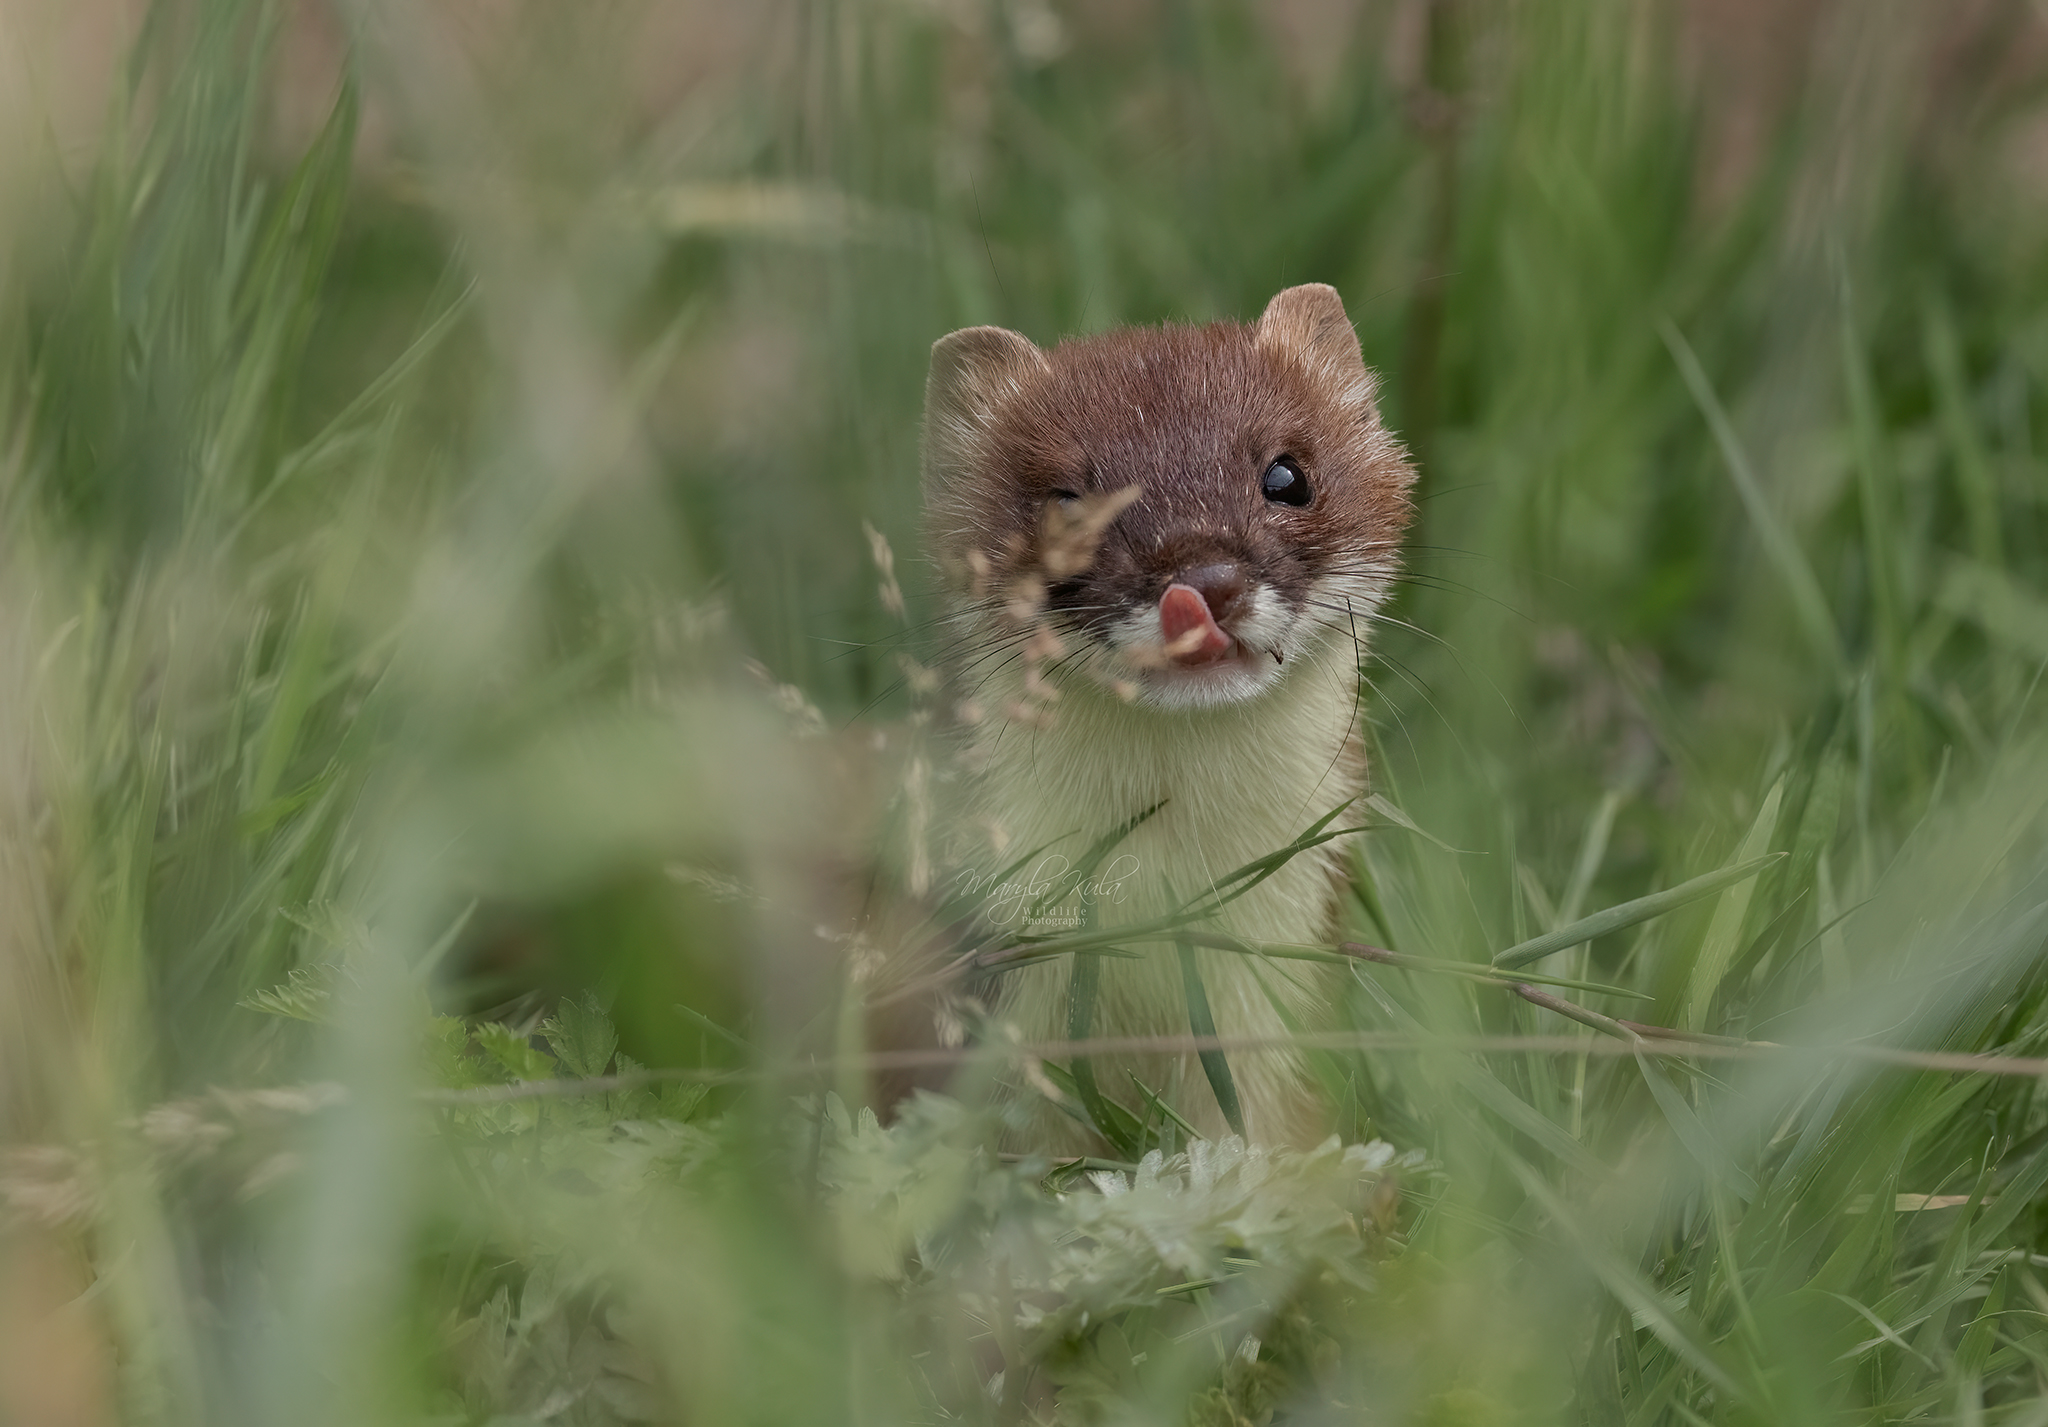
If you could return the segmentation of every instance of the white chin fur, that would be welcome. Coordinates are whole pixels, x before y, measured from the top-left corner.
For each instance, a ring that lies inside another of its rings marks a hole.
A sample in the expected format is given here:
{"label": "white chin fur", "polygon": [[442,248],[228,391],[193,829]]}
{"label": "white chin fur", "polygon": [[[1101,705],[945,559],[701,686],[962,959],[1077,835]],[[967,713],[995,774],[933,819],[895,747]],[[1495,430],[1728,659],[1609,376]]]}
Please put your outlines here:
{"label": "white chin fur", "polygon": [[1137,703],[1166,710],[1203,708],[1247,701],[1261,696],[1275,684],[1285,669],[1266,653],[1250,654],[1240,646],[1229,659],[1217,664],[1194,668],[1172,667],[1144,670],[1136,675]]}

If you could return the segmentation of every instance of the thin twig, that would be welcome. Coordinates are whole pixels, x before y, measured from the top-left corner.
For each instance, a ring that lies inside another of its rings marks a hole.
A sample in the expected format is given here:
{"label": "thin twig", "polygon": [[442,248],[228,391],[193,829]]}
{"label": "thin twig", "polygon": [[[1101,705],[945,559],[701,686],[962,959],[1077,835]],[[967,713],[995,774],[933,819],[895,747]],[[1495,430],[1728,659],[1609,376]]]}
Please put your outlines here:
{"label": "thin twig", "polygon": [[1655,1038],[1724,1046],[1775,1047],[1779,1043],[1768,1041],[1742,1039],[1681,1030],[1622,1019],[1617,1019],[1616,1023],[1641,1036]]}
{"label": "thin twig", "polygon": [[[1470,980],[1499,986],[1533,1004],[1623,1040],[1649,1038],[1694,1044],[1733,1047],[1775,1047],[1775,1042],[1748,1041],[1609,1017],[1529,984],[1484,974],[1489,969],[1475,965]],[[1356,958],[1400,967],[1433,970],[1446,970],[1444,962],[1408,956],[1359,943],[1339,943],[1340,950]]]}
{"label": "thin twig", "polygon": [[1585,1008],[1527,984],[1515,984],[1513,988],[1514,994],[1531,1003],[1612,1036],[1632,1042],[1641,1039],[1640,1033],[1624,1023]]}
{"label": "thin twig", "polygon": [[1796,1057],[1809,1060],[1861,1062],[1919,1070],[2048,1079],[2048,1058],[1914,1050],[1860,1044],[1800,1046],[1775,1043],[1640,1037],[1591,1040],[1562,1036],[1429,1035],[1399,1032],[1334,1032],[1271,1036],[1205,1037],[1190,1036],[1110,1037],[1046,1044],[992,1043],[974,1046],[817,1057],[745,1071],[680,1068],[585,1079],[530,1081],[510,1085],[419,1092],[418,1101],[434,1105],[472,1105],[628,1090],[658,1083],[739,1084],[811,1077],[851,1070],[877,1071],[940,1068],[976,1063],[1143,1053],[1284,1053],[1312,1049],[1413,1053],[1649,1055],[1677,1059],[1754,1060]]}

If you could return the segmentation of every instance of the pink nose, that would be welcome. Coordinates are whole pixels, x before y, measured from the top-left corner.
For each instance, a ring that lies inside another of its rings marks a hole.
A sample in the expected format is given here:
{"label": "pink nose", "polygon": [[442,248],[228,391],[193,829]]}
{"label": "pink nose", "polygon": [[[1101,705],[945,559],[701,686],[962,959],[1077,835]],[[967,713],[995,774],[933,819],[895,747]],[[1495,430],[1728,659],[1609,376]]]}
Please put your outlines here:
{"label": "pink nose", "polygon": [[1190,584],[1176,583],[1169,586],[1163,595],[1159,605],[1161,634],[1168,655],[1176,664],[1193,667],[1217,662],[1228,654],[1233,645],[1232,637],[1221,628],[1212,612],[1212,602]]}

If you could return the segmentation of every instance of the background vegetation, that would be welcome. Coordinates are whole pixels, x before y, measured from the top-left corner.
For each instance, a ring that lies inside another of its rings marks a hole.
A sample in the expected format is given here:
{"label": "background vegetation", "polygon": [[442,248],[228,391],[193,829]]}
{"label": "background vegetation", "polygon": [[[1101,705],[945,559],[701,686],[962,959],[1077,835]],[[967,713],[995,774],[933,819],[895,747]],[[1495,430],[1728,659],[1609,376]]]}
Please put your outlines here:
{"label": "background vegetation", "polygon": [[[25,1422],[2048,1422],[2048,1115],[2034,1066],[1889,1064],[1871,1048],[2034,1057],[2048,1035],[2043,421],[2048,414],[2048,32],[2036,7],[1434,0],[1257,6],[1219,0],[305,7],[193,0],[142,15],[12,12],[0,332],[0,1414]],[[1601,1016],[1804,1049],[1639,1057],[1626,1037],[1441,970],[1359,967],[1344,1015],[1362,1037],[1322,1055],[1340,1141],[1311,1156],[1197,1144],[1130,1171],[997,1160],[976,1071],[887,1130],[861,1115],[862,878],[902,808],[905,651],[921,655],[914,468],[925,350],[946,329],[994,320],[1046,341],[1123,322],[1242,316],[1304,279],[1338,285],[1424,474],[1409,578],[1367,671],[1380,809],[1357,858],[1357,936],[1400,953],[1466,962],[1730,863],[1782,853],[1761,875],[1541,962]],[[890,610],[863,520],[891,543],[912,607]]]}

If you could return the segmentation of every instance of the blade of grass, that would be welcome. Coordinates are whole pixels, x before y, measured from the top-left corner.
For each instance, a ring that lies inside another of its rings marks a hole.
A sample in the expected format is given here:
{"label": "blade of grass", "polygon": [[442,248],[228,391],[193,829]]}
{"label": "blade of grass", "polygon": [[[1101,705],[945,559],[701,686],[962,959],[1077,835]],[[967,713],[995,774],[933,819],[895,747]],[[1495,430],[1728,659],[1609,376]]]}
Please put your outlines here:
{"label": "blade of grass", "polygon": [[1144,1083],[1134,1071],[1127,1071],[1128,1076],[1146,1104],[1163,1119],[1172,1123],[1190,1140],[1205,1138],[1156,1091]]}
{"label": "blade of grass", "polygon": [[[1439,1062],[1456,1085],[1515,1130],[1523,1134],[1565,1164],[1595,1180],[1604,1179],[1609,1171],[1586,1148],[1508,1087],[1477,1057],[1462,1053],[1444,1056]],[[1417,1035],[1427,1035],[1426,1027],[1405,1007],[1354,969],[1354,978],[1400,1030]]]}
{"label": "blade of grass", "polygon": [[1446,852],[1457,853],[1461,851],[1429,833],[1415,822],[1407,813],[1383,795],[1375,793],[1365,798],[1365,805],[1395,826],[1412,833]]}
{"label": "blade of grass", "polygon": [[1756,1400],[1721,1361],[1708,1334],[1690,1315],[1642,1279],[1640,1273],[1600,1240],[1541,1175],[1504,1145],[1499,1150],[1518,1182],[1552,1222],[1563,1229],[1582,1261],[1617,1300],[1642,1319],[1661,1342],[1717,1388],[1745,1404]]}
{"label": "blade of grass", "polygon": [[[1721,894],[1692,969],[1685,998],[1683,1022],[1687,1029],[1698,1030],[1704,1028],[1711,1002],[1736,953],[1756,882],[1745,877],[1732,883]],[[1776,829],[1785,783],[1783,775],[1772,785],[1736,853],[1737,865],[1764,861]]]}
{"label": "blade of grass", "polygon": [[1796,619],[1816,655],[1837,680],[1846,675],[1848,665],[1837,628],[1820,585],[1802,549],[1771,508],[1759,480],[1700,363],[1682,334],[1668,319],[1659,318],[1658,329],[1698,407],[1708,423],[1743,506],[1762,543],[1767,558],[1787,586]]}
{"label": "blade of grass", "polygon": [[[1208,916],[1252,891],[1300,853],[1342,837],[1370,831],[1368,826],[1347,827],[1325,832],[1320,830],[1340,812],[1340,808],[1318,823],[1314,828],[1290,844],[1239,868],[1218,881],[1208,895],[1214,900],[1204,906],[1199,900],[1189,905],[1197,909],[1193,915]],[[1221,888],[1239,883],[1228,892],[1219,894]]]}
{"label": "blade of grass", "polygon": [[[1184,939],[1177,946],[1191,1033],[1198,1037],[1215,1038],[1218,1033],[1197,961],[1196,948]],[[1219,1047],[1199,1051],[1199,1059],[1225,1120],[1235,1134],[1244,1136],[1245,1126],[1237,1092],[1225,1053]]]}
{"label": "blade of grass", "polygon": [[1952,306],[1931,291],[1924,300],[1922,313],[1923,341],[1928,369],[1933,379],[1942,430],[1953,462],[1956,489],[1970,532],[1972,553],[1979,563],[1995,569],[2003,565],[1997,484],[1979,427],[1971,410],[1965,370]]}
{"label": "blade of grass", "polygon": [[754,1048],[748,1041],[721,1025],[711,1018],[682,1003],[672,1003],[672,1009],[690,1024],[711,1035],[750,1057],[754,1055]]}
{"label": "blade of grass", "polygon": [[1853,294],[1845,275],[1841,288],[1840,350],[1849,414],[1867,583],[1871,607],[1871,633],[1879,663],[1895,691],[1902,686],[1909,633],[1905,619],[1897,509],[1898,481],[1887,449],[1886,432],[1855,311]]}
{"label": "blade of grass", "polygon": [[1684,1148],[1710,1177],[1725,1184],[1747,1204],[1756,1198],[1758,1187],[1754,1178],[1740,1167],[1686,1102],[1682,1094],[1649,1056],[1637,1055],[1636,1061],[1645,1082],[1665,1119]]}
{"label": "blade of grass", "polygon": [[[1078,1100],[1098,1131],[1124,1158],[1137,1159],[1139,1149],[1135,1136],[1111,1114],[1107,1101],[1098,1087],[1092,1063],[1087,1056],[1075,1056],[1068,1066]],[[1092,1028],[1101,971],[1101,961],[1095,956],[1075,956],[1072,961],[1068,982],[1068,1038],[1072,1041],[1087,1041]]]}
{"label": "blade of grass", "polygon": [[1587,826],[1567,889],[1559,908],[1559,923],[1570,923],[1580,916],[1586,896],[1602,864],[1616,817],[1629,794],[1627,789],[1611,788],[1606,791]]}
{"label": "blade of grass", "polygon": [[1784,856],[1778,852],[1703,874],[1673,888],[1609,908],[1547,934],[1533,938],[1496,954],[1490,963],[1496,968],[1510,969],[1662,915],[1753,876]]}
{"label": "blade of grass", "polygon": [[1943,609],[1977,624],[1994,642],[2023,657],[2030,665],[2048,658],[2048,602],[1992,566],[1958,557],[1951,561],[1935,598]]}
{"label": "blade of grass", "polygon": [[[1059,1110],[1075,1123],[1089,1129],[1097,1128],[1093,1119],[1079,1104],[1079,1088],[1069,1068],[1049,1060],[1040,1062],[1040,1071],[1054,1087],[1068,1098],[1054,1103]],[[1141,1127],[1136,1119],[1116,1101],[1104,1097],[1103,1104],[1111,1121],[1117,1125],[1122,1137],[1135,1144],[1141,1140]],[[1103,1162],[1099,1167],[1129,1168],[1134,1161]]]}
{"label": "blade of grass", "polygon": [[[1336,1054],[1322,1047],[1305,1051],[1305,1057],[1323,1092],[1326,1104],[1334,1106],[1341,1100],[1343,1093],[1343,1069]],[[1302,1021],[1268,983],[1261,967],[1255,961],[1249,967],[1256,985],[1288,1035],[1303,1036],[1307,1029]]]}
{"label": "blade of grass", "polygon": [[[1213,883],[1209,891],[1183,903],[1177,912],[1133,925],[1043,937],[1017,936],[1004,946],[986,954],[981,964],[989,968],[1023,959],[1091,949],[1117,942],[1169,941],[1190,924],[1207,919],[1266,880],[1297,855],[1329,841],[1370,829],[1359,827],[1323,831],[1344,809],[1344,804],[1322,818],[1301,836],[1283,848],[1247,863]],[[1236,884],[1229,892],[1218,896],[1219,889]]]}

